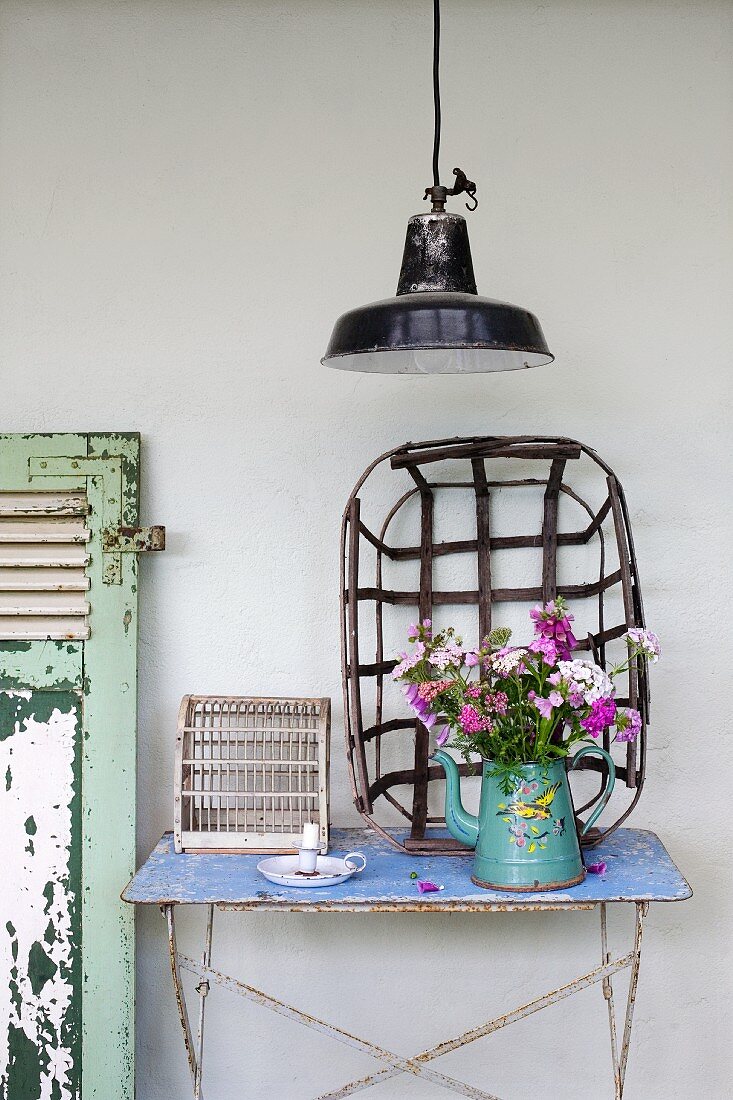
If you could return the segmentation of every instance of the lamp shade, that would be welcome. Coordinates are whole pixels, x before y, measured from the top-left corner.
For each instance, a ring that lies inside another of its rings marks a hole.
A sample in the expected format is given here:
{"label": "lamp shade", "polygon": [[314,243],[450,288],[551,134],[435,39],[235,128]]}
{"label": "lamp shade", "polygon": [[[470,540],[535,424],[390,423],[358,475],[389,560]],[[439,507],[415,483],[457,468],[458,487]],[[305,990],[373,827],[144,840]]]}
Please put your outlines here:
{"label": "lamp shade", "polygon": [[409,220],[397,296],[343,313],[336,323],[323,362],[341,369],[375,373],[410,374],[469,373],[510,370],[542,365],[554,361],[535,315],[522,308],[477,295],[466,223],[462,216],[443,211],[417,215]]}

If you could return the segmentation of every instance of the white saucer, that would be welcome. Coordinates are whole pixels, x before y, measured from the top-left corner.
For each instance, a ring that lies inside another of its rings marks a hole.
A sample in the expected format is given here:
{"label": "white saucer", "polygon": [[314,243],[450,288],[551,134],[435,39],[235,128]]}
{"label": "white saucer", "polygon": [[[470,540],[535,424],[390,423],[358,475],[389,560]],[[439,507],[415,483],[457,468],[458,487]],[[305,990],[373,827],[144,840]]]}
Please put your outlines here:
{"label": "white saucer", "polygon": [[[258,871],[274,884],[300,888],[310,888],[336,885],[345,881],[354,874],[363,870],[366,865],[366,859],[361,853],[353,852],[344,857],[326,856],[319,855],[317,859],[316,872],[311,876],[298,873],[298,856],[286,855],[269,857],[259,862],[257,866]],[[355,864],[354,860],[361,860],[361,866]]]}

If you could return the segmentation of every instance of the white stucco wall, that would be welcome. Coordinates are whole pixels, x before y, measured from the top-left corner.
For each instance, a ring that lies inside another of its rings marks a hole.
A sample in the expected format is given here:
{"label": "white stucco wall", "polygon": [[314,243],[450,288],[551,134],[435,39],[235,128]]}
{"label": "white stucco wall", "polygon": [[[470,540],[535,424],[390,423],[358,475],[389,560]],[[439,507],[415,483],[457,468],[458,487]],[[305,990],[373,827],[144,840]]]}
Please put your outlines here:
{"label": "white stucco wall", "polygon": [[[695,888],[693,901],[651,911],[628,1080],[629,1100],[731,1097],[729,787],[733,757],[729,713],[729,452],[731,236],[731,5],[718,0],[448,1],[444,13],[444,171],[459,163],[478,184],[481,204],[469,225],[480,291],[536,310],[558,360],[551,369],[467,378],[394,378],[341,374],[318,365],[333,321],[345,308],[394,292],[407,216],[419,209],[430,169],[429,0],[393,2],[6,0],[0,7],[0,250],[2,254],[0,424],[4,431],[140,429],[144,437],[144,521],[167,524],[168,551],[143,561],[140,696],[139,854],[142,859],[171,821],[174,730],[178,699],[187,691],[330,693],[335,705],[332,790],[336,823],[354,823],[341,748],[337,611],[337,528],[344,500],[368,460],[395,443],[452,434],[542,432],[574,435],[595,446],[619,473],[629,498],[649,621],[666,644],[653,678],[654,709],[648,785],[632,823],[659,831]],[[407,1055],[532,997],[597,963],[596,914],[446,917],[222,915],[214,959],[271,991]],[[597,988],[445,1059],[445,1071],[508,1097],[585,1100],[610,1096],[604,1002]],[[301,1100],[369,1071],[373,1062],[222,994],[210,999],[207,1097]],[[170,1100],[187,1095],[187,1071],[168,979],[161,917],[149,911],[138,918],[138,1100]],[[444,1095],[420,1082],[395,1079],[373,1092],[383,1100]],[[181,919],[183,945],[198,952],[191,914]],[[616,935],[631,914],[612,914]]]}

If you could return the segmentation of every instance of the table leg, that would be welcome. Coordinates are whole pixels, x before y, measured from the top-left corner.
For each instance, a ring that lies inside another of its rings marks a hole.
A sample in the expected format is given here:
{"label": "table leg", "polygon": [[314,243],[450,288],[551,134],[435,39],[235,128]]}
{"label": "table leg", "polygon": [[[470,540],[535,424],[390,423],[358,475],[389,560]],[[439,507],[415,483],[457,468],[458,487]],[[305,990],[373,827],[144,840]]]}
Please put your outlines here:
{"label": "table leg", "polygon": [[[631,970],[624,1023],[624,1029],[620,1052],[618,1046],[617,1023],[611,974],[604,978],[602,988],[608,1006],[609,1026],[615,1090],[613,1100],[622,1100],[629,1052],[639,972],[644,918],[648,910],[648,902],[635,903],[635,923],[634,946],[630,956],[630,964]],[[610,961],[610,954],[608,950],[607,919],[606,903],[600,905],[601,915],[601,935],[602,960],[605,965]]]}
{"label": "table leg", "polygon": [[[203,1052],[203,1004],[206,994],[199,990],[202,1003],[200,1008],[198,1046],[195,1046],[186,1003],[184,990],[180,975],[179,958],[175,925],[175,905],[167,904],[161,908],[167,920],[169,947],[169,957],[171,973],[179,1016],[193,1085],[195,1100],[204,1100],[201,1084],[201,1072],[199,1059]],[[211,913],[207,929],[206,951],[210,953]]]}
{"label": "table leg", "polygon": [[[196,1071],[194,1081],[194,1100],[202,1100],[202,1087],[205,1015],[206,1001],[210,988],[208,979],[202,979],[196,987],[196,991],[199,995],[199,1019],[197,1040]],[[202,966],[209,967],[211,962],[211,953],[213,930],[214,906],[208,905],[206,932],[204,950],[201,957]]]}

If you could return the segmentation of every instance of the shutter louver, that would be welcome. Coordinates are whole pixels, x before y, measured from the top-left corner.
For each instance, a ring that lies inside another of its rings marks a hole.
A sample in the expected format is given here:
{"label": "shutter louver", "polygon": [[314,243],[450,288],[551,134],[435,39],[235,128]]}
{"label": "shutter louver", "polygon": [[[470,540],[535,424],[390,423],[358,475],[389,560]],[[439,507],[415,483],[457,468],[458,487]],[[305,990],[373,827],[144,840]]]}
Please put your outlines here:
{"label": "shutter louver", "polygon": [[89,605],[86,594],[90,586],[86,568],[89,560],[87,546],[90,537],[85,518],[89,511],[86,496],[83,492],[0,492],[0,640],[86,640],[89,636]]}

